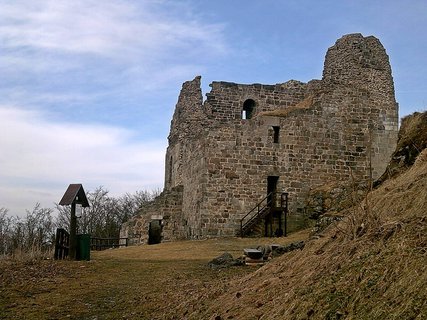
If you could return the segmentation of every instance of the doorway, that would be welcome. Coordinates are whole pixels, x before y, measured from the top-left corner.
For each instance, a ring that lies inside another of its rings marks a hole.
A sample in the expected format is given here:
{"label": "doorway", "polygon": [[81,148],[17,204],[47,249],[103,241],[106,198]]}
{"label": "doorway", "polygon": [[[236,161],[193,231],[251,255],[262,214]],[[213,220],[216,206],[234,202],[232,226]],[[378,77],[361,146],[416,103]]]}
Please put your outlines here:
{"label": "doorway", "polygon": [[162,220],[152,220],[149,224],[149,232],[148,244],[157,244],[161,242],[162,236],[162,228],[163,230]]}
{"label": "doorway", "polygon": [[276,199],[276,195],[279,177],[280,176],[268,176],[267,181],[267,200],[268,206],[273,207],[277,207]]}

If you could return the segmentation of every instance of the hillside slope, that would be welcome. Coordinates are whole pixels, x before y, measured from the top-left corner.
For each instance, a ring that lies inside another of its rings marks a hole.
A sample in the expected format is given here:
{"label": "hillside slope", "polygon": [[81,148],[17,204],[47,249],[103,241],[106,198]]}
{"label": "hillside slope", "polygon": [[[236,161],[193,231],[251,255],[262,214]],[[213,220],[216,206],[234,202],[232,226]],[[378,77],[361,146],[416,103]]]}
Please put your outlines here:
{"label": "hillside slope", "polygon": [[396,177],[387,179],[382,185],[368,195],[364,201],[346,210],[344,220],[327,228],[321,235],[307,242],[304,250],[287,254],[274,260],[254,273],[234,282],[224,294],[196,295],[187,298],[174,310],[175,314],[185,314],[188,319],[427,319],[427,149],[424,149],[410,168]]}

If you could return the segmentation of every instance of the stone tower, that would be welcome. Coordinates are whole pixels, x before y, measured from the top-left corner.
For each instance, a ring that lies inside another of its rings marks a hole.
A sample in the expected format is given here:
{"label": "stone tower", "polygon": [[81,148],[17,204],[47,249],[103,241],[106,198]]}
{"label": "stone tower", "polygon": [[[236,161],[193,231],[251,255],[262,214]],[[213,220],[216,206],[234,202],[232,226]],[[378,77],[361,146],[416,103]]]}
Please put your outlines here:
{"label": "stone tower", "polygon": [[142,210],[141,216],[128,223],[128,234],[143,234],[153,212],[160,214],[164,224],[164,237],[169,239],[236,235],[242,217],[261,199],[272,192],[288,192],[290,214],[297,215],[303,212],[306,194],[312,188],[334,181],[347,181],[352,176],[359,180],[380,177],[396,145],[398,124],[398,106],[395,100],[393,81],[388,57],[379,40],[372,36],[364,37],[360,34],[351,34],[342,37],[327,51],[322,80],[314,80],[304,83],[293,80],[273,85],[256,84],[246,85],[227,82],[213,82],[205,102],[203,102],[199,77],[184,83],[178,101],[172,121],[165,161],[165,188],[163,194],[148,207]]}

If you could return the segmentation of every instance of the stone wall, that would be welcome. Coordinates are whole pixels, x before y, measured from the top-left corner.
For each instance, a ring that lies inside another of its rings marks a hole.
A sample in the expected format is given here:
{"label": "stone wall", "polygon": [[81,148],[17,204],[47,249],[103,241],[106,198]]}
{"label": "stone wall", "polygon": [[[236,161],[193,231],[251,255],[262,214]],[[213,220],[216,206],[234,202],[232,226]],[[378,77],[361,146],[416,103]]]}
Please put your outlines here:
{"label": "stone wall", "polygon": [[292,80],[281,84],[271,85],[254,84],[246,85],[227,82],[213,82],[205,102],[201,99],[200,76],[183,84],[172,121],[166,158],[165,175],[165,192],[182,185],[182,207],[175,220],[180,226],[169,224],[164,233],[171,233],[168,227],[174,227],[174,237],[194,238],[235,235],[240,226],[240,220],[272,187],[271,180],[278,179],[273,189],[289,193],[290,214],[303,214],[307,193],[312,189],[327,183],[352,179],[365,180],[381,175],[396,144],[398,119],[398,109],[394,94],[393,80],[387,54],[377,38],[353,34],[342,37],[327,51],[322,80],[313,80],[307,83]]}
{"label": "stone wall", "polygon": [[184,222],[182,218],[182,203],[183,187],[180,186],[164,191],[152,201],[143,207],[138,215],[123,225],[120,232],[120,238],[129,238],[129,245],[133,245],[148,242],[148,237],[149,223],[153,220],[161,220],[163,228],[162,237],[164,241],[181,239],[185,238]]}
{"label": "stone wall", "polygon": [[261,112],[276,110],[276,109],[294,105],[303,100],[306,89],[306,84],[295,80],[292,80],[282,84],[270,85],[255,84],[249,85],[238,84],[227,82],[214,82],[210,85],[212,89],[210,93],[206,94],[207,98],[204,108],[209,110],[210,118],[214,119],[218,122],[223,122],[230,123],[236,121],[240,122],[242,118],[242,107],[246,101],[250,99],[255,102],[255,109],[253,115],[254,117]]}
{"label": "stone wall", "polygon": [[371,36],[365,38],[359,34],[346,35],[338,40],[334,46],[329,49],[326,56],[322,82],[326,92],[321,102],[323,109],[332,117],[336,117],[335,125],[340,125],[336,128],[340,134],[341,144],[348,147],[347,152],[356,158],[365,155],[372,164],[374,178],[382,174],[394,149],[397,140],[398,118],[398,106],[395,100],[393,80],[389,60],[384,48],[377,38]]}

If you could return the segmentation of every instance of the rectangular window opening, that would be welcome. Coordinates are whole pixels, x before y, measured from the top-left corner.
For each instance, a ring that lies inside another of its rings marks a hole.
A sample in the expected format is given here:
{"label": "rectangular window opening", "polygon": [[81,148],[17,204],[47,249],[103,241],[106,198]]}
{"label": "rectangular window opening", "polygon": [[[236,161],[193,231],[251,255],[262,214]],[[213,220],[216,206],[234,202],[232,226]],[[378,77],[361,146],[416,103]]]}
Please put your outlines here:
{"label": "rectangular window opening", "polygon": [[273,126],[273,143],[279,143],[280,131],[280,127],[278,126]]}

